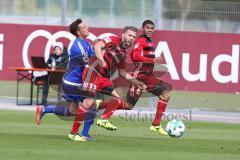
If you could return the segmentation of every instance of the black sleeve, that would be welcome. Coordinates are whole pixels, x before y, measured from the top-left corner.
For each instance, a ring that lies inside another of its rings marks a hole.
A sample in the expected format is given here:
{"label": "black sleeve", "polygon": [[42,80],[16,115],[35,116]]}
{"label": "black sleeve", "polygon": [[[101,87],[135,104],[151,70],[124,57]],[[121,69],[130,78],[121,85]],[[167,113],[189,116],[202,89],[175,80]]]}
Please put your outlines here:
{"label": "black sleeve", "polygon": [[47,61],[47,64],[51,64],[52,62],[52,56],[50,55]]}

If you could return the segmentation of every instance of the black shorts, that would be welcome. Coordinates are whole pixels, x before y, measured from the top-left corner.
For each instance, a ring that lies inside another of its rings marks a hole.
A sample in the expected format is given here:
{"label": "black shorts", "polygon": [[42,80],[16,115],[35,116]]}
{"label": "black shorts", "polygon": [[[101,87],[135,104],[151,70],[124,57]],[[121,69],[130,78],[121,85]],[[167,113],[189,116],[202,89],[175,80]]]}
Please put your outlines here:
{"label": "black shorts", "polygon": [[[142,82],[144,82],[147,87],[147,91],[157,96],[158,97],[165,91],[171,91],[173,88],[171,84],[158,78],[153,75],[140,75],[142,76],[138,76],[137,79]],[[137,87],[133,85],[129,88],[126,99],[127,103],[128,103],[134,106],[137,102],[142,93],[142,90]]]}

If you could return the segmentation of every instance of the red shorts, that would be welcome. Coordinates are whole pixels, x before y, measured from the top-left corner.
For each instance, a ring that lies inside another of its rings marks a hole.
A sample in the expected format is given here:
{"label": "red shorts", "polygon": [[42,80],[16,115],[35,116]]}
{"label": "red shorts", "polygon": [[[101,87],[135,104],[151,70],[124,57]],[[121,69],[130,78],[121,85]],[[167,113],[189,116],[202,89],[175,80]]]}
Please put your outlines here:
{"label": "red shorts", "polygon": [[82,78],[83,82],[83,86],[84,90],[94,93],[97,91],[100,92],[109,92],[111,93],[113,89],[113,85],[112,81],[109,80],[109,78],[103,77],[97,72],[93,69],[91,69],[87,67],[85,67],[83,71]]}

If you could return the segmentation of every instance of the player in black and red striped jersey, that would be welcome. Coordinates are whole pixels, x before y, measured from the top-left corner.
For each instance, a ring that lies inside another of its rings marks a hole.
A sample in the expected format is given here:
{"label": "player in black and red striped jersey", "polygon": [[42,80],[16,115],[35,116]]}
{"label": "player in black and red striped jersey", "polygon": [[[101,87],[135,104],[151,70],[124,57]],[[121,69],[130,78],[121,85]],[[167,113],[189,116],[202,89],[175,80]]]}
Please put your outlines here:
{"label": "player in black and red striped jersey", "polygon": [[[157,132],[162,135],[168,135],[166,131],[162,128],[160,124],[162,115],[165,111],[170,97],[169,94],[172,89],[172,85],[171,84],[160,79],[160,78],[153,74],[154,66],[155,63],[162,63],[162,59],[159,57],[155,57],[155,48],[152,42],[152,36],[154,32],[154,27],[155,29],[154,23],[150,20],[145,20],[142,25],[143,34],[136,39],[134,48],[131,54],[131,58],[135,66],[132,76],[138,80],[142,82],[147,86],[146,90],[159,98],[157,106],[157,109],[154,120],[150,129],[152,131]],[[134,107],[142,93],[143,89],[133,84],[129,89],[124,106],[119,105],[117,109],[131,109]]]}
{"label": "player in black and red striped jersey", "polygon": [[[135,79],[129,74],[124,70],[125,66],[126,50],[127,49],[132,46],[132,44],[136,37],[137,31],[136,27],[130,27],[123,28],[123,32],[121,37],[111,36],[103,39],[96,43],[94,47],[96,57],[92,57],[89,61],[88,65],[85,68],[82,75],[83,82],[83,86],[84,90],[88,92],[92,92],[93,94],[97,95],[97,91],[103,92],[103,93],[112,95],[114,98],[107,102],[102,103],[101,108],[105,108],[103,115],[97,121],[98,125],[111,130],[115,130],[118,129],[107,120],[112,115],[113,111],[120,106],[123,106],[124,102],[120,96],[114,88],[112,81],[110,79],[111,75],[117,70],[118,70],[119,75],[126,79],[141,89],[147,88],[146,87],[143,82],[141,82]],[[82,114],[85,110],[78,110],[79,114],[76,115],[75,122],[77,128],[77,119],[83,119]]]}
{"label": "player in black and red striped jersey", "polygon": [[[99,53],[102,55],[96,54],[97,57],[90,58],[89,65],[86,66],[85,74],[83,74],[90,77],[82,77],[85,81],[85,85],[88,85],[88,87],[94,86],[92,85],[87,84],[94,81],[97,90],[102,90],[109,91],[110,94],[113,89],[110,87],[113,87],[112,83],[110,80],[111,75],[117,70],[120,69],[124,70],[125,66],[126,51],[125,50],[131,46],[133,42],[126,41],[126,42],[119,37],[115,36],[112,36],[105,38],[100,41],[94,46],[95,48],[95,53],[101,52]],[[98,50],[98,47],[101,48],[101,51]],[[135,39],[135,36],[132,37]],[[90,75],[91,72],[91,77]]]}
{"label": "player in black and red striped jersey", "polygon": [[[154,66],[155,63],[162,63],[162,59],[159,57],[155,57],[155,48],[152,42],[152,36],[154,32],[154,28],[155,28],[154,24],[151,20],[147,20],[143,22],[142,26],[143,34],[136,39],[135,45],[133,50],[131,54],[131,58],[135,65],[135,68],[133,73],[133,77],[142,82],[144,82],[147,87],[147,89],[146,90],[159,98],[157,106],[157,109],[154,120],[151,127],[150,128],[151,131],[157,132],[162,135],[167,135],[167,132],[162,128],[160,124],[162,115],[163,115],[166,109],[170,96],[169,94],[172,89],[172,85],[169,83],[160,79],[160,78],[153,74]],[[127,102],[133,107],[137,102],[143,91],[136,86],[132,85],[128,92],[127,98]]]}

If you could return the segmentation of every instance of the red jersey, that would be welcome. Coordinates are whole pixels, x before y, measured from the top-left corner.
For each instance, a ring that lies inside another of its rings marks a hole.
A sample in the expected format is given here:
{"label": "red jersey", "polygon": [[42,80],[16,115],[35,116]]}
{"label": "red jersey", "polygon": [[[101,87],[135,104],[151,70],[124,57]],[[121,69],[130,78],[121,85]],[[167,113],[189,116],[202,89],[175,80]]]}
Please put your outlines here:
{"label": "red jersey", "polygon": [[152,42],[151,38],[146,37],[145,35],[142,35],[136,39],[133,51],[131,53],[131,58],[135,65],[134,74],[134,75],[132,76],[137,77],[138,74],[152,74],[153,72],[154,64],[155,52],[155,48]]}
{"label": "red jersey", "polygon": [[91,58],[89,62],[89,65],[93,67],[101,76],[109,78],[118,68],[120,68],[124,69],[125,67],[125,63],[126,53],[125,49],[122,49],[121,46],[121,39],[118,37],[114,36],[110,36],[101,40],[105,45],[105,48],[103,53],[103,57],[106,63],[106,65],[105,67],[101,67],[100,64],[101,63],[100,60],[95,57]]}

